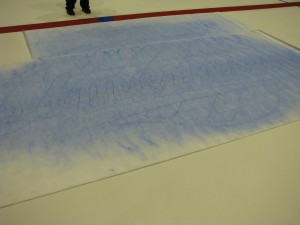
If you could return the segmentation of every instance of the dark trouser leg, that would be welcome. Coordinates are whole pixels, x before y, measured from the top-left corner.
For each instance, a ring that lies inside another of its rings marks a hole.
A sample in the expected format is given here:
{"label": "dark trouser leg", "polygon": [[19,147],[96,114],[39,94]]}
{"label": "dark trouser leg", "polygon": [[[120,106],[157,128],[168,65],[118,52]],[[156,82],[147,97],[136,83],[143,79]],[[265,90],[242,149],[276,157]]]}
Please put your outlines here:
{"label": "dark trouser leg", "polygon": [[89,0],[80,0],[80,5],[82,8],[83,9],[89,9],[90,8],[89,4]]}
{"label": "dark trouser leg", "polygon": [[76,0],[66,0],[66,9],[69,10],[73,10],[75,7]]}

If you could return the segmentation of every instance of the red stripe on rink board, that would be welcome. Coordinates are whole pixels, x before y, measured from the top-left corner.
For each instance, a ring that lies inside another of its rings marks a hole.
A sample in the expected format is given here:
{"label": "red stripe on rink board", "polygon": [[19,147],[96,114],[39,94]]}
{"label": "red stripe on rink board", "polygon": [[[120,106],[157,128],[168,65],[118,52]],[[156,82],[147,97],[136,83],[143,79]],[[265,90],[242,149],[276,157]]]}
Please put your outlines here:
{"label": "red stripe on rink board", "polygon": [[[252,10],[267,9],[289,7],[300,6],[300,2],[293,2],[291,3],[265,4],[257,5],[235,6],[225,7],[209,8],[195,9],[183,10],[171,11],[157,12],[136,14],[124,15],[111,16],[107,17],[102,18],[110,18],[110,21],[117,21],[135,19],[155,17],[170,16],[174,15],[195,14],[205,13],[237,11]],[[42,29],[60,27],[78,25],[102,22],[101,20],[102,16],[98,18],[80,19],[76,20],[62,21],[23,25],[0,27],[0,33],[8,33],[25,31],[30,30]]]}
{"label": "red stripe on rink board", "polygon": [[114,20],[114,21],[123,20],[135,19],[144,18],[155,17],[170,16],[175,15],[194,14],[209,13],[220,12],[241,11],[250,10],[269,9],[276,8],[280,8],[296,6],[300,6],[300,2],[292,2],[294,3],[290,3],[268,4],[258,5],[236,6],[225,7],[213,8],[193,9],[187,10],[169,11],[161,12],[145,13],[139,14],[123,15],[117,16],[113,16]]}

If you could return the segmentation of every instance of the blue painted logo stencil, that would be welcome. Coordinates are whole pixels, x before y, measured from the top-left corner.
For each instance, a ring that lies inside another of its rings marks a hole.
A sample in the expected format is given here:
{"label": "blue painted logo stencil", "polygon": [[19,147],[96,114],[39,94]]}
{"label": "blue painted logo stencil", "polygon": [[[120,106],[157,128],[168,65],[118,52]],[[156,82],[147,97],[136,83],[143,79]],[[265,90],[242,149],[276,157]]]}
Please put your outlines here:
{"label": "blue painted logo stencil", "polygon": [[[98,51],[59,57],[32,62],[8,72],[1,72],[0,81],[0,163],[3,168],[16,156],[21,152],[26,152],[34,158],[37,149],[59,161],[72,161],[65,151],[71,149],[71,155],[79,153],[91,156],[99,160],[99,164],[105,162],[109,164],[110,157],[133,155],[141,162],[138,166],[160,161],[160,154],[171,150],[160,147],[165,143],[174,143],[178,145],[185,142],[185,137],[193,137],[204,141],[217,134],[241,137],[297,119],[300,114],[300,54],[252,33],[245,33],[220,36],[179,40]],[[103,172],[92,175],[93,179],[104,177],[108,174]],[[5,197],[3,204],[19,200],[12,197]],[[116,170],[117,165],[112,163],[106,170]],[[196,145],[196,149],[184,149],[180,154],[198,150]],[[0,178],[7,176],[5,169],[0,172]],[[72,170],[73,166],[68,163],[64,170]],[[76,185],[84,180],[79,179],[69,185]],[[35,195],[41,195],[48,191],[42,190]],[[33,197],[29,187],[27,197]],[[136,168],[136,165],[129,165],[127,169]],[[5,188],[2,184],[0,188],[5,194]],[[40,182],[40,178],[31,182]],[[66,186],[62,185],[53,191]],[[146,149],[154,149],[154,153]]]}

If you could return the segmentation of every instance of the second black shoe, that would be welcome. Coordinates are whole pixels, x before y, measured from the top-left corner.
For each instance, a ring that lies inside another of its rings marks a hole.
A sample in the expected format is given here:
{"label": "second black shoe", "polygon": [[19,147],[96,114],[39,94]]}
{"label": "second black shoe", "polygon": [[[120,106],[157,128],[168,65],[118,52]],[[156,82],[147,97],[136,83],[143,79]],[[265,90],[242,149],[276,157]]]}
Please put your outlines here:
{"label": "second black shoe", "polygon": [[88,8],[83,8],[82,11],[87,14],[91,14],[91,10]]}

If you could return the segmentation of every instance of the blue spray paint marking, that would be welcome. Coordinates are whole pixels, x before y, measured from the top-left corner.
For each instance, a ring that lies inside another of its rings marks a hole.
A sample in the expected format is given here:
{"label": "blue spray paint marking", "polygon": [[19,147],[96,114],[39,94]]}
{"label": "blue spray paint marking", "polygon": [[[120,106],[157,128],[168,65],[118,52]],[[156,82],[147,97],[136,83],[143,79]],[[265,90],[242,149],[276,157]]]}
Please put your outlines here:
{"label": "blue spray paint marking", "polygon": [[109,22],[113,21],[113,17],[100,17],[96,19],[98,20],[96,21],[103,22]]}
{"label": "blue spray paint marking", "polygon": [[255,35],[229,35],[224,36],[186,40],[116,49],[62,57],[34,62],[0,76],[0,151],[6,149],[25,149],[29,152],[37,147],[52,152],[52,146],[75,147],[81,151],[90,152],[86,147],[96,142],[106,146],[118,143],[120,150],[132,154],[136,154],[145,160],[142,148],[147,145],[159,148],[161,141],[181,142],[184,135],[189,135],[204,139],[215,133],[239,135],[239,131],[257,132],[261,126],[272,127],[287,120],[290,113],[300,114],[300,54],[280,46],[275,45]]}

